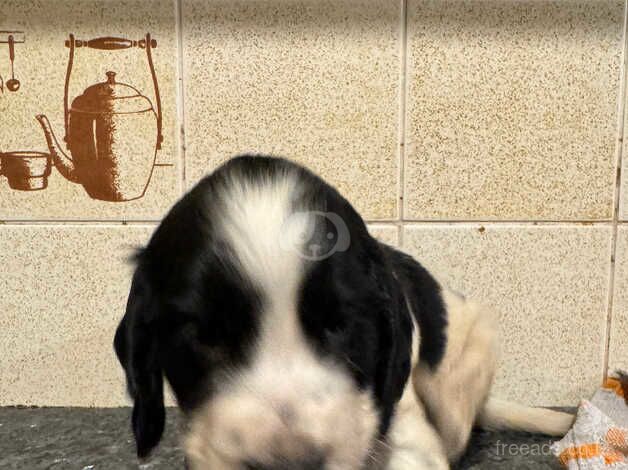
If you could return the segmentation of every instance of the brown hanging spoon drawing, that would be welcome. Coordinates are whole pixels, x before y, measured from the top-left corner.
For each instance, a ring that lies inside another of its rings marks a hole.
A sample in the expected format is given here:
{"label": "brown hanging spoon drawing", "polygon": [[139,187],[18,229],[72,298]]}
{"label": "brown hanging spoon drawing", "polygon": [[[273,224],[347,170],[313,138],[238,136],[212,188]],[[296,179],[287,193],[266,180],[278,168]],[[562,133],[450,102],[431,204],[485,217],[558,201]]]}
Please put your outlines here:
{"label": "brown hanging spoon drawing", "polygon": [[8,91],[15,92],[19,90],[21,84],[19,80],[15,78],[14,64],[15,62],[15,44],[24,43],[24,31],[0,31],[0,43],[4,43],[8,44],[11,78],[4,82],[0,74],[0,93],[2,93],[5,87]]}
{"label": "brown hanging spoon drawing", "polygon": [[13,35],[9,35],[8,40],[9,52],[11,71],[11,77],[6,83],[6,88],[12,92],[16,92],[20,87],[20,81],[15,78],[14,70],[15,52],[15,39]]}
{"label": "brown hanging spoon drawing", "polygon": [[[70,155],[63,151],[51,128],[49,121],[44,114],[36,116],[42,127],[56,168],[69,181],[82,184],[89,196],[95,199],[114,202],[129,201],[143,197],[150,182],[155,162],[157,150],[161,148],[162,138],[162,118],[160,94],[151,53],[158,44],[147,34],[143,40],[135,41],[122,38],[104,37],[85,41],[76,39],[71,34],[66,44],[70,51],[65,83],[64,104],[65,142]],[[153,108],[151,101],[133,86],[119,82],[114,71],[107,71],[105,81],[90,86],[69,105],[68,92],[75,50],[84,47],[101,50],[118,50],[136,47],[145,50],[154,88],[157,110]]]}

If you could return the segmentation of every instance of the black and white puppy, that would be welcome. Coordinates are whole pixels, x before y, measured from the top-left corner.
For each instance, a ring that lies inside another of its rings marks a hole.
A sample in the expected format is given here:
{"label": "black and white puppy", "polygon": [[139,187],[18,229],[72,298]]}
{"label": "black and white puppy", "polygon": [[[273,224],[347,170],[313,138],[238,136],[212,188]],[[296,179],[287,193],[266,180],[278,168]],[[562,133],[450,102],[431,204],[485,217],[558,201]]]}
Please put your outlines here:
{"label": "black and white puppy", "polygon": [[482,308],[445,289],[415,260],[373,239],[360,216],[336,190],[307,170],[281,158],[243,156],[232,159],[207,177],[176,204],[157,229],[147,246],[139,253],[126,313],[116,332],[115,350],[126,372],[129,392],[134,401],[132,423],[139,457],[145,457],[160,440],[165,421],[163,375],[167,378],[188,423],[184,446],[192,470],[274,470],[445,469],[463,453],[474,423],[494,428],[511,428],[559,435],[566,432],[573,418],[569,415],[508,404],[488,398],[496,363],[496,340],[492,321]]}

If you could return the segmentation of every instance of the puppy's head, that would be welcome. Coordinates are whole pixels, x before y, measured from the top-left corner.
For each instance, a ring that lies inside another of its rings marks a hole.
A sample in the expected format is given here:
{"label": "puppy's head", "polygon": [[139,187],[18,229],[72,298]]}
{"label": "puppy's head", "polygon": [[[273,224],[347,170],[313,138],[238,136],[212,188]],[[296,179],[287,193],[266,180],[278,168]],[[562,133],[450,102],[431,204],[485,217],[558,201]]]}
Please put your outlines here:
{"label": "puppy's head", "polygon": [[166,376],[188,421],[185,449],[193,469],[232,470],[259,469],[360,469],[366,464],[375,443],[384,436],[410,370],[410,318],[377,243],[368,234],[360,217],[335,190],[307,171],[282,159],[242,157],[234,159],[205,179],[173,208],[139,257],[126,313],[116,333],[115,349],[126,372],[130,395],[134,400],[133,425],[139,456],[144,456],[159,442],[164,422],[162,374]]}

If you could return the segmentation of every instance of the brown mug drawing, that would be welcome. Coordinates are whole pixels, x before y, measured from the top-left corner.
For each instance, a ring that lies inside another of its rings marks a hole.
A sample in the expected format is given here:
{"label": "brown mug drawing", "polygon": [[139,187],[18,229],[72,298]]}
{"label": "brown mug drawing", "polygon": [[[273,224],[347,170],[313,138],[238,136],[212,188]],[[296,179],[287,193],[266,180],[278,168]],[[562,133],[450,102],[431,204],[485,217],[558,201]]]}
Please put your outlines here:
{"label": "brown mug drawing", "polygon": [[40,152],[28,151],[16,151],[12,152],[0,153],[0,174],[6,176],[10,187],[15,190],[30,191],[41,190],[46,188],[48,183],[48,177],[51,172],[51,158],[49,154]]}
{"label": "brown mug drawing", "polygon": [[[64,98],[65,140],[70,156],[63,151],[51,128],[49,121],[45,115],[36,116],[43,129],[53,162],[60,173],[68,180],[82,184],[89,196],[95,199],[116,202],[133,200],[143,197],[150,182],[155,164],[157,150],[161,148],[162,136],[162,118],[160,94],[150,49],[157,47],[156,41],[148,35],[140,41],[109,37],[98,38],[87,41],[77,40],[71,35],[65,46],[71,50],[66,75]],[[104,50],[115,50],[136,47],[145,49],[154,87],[157,109],[153,108],[151,101],[132,86],[117,81],[115,72],[109,70],[105,81],[90,86],[68,106],[68,92],[75,50],[83,47]]]}

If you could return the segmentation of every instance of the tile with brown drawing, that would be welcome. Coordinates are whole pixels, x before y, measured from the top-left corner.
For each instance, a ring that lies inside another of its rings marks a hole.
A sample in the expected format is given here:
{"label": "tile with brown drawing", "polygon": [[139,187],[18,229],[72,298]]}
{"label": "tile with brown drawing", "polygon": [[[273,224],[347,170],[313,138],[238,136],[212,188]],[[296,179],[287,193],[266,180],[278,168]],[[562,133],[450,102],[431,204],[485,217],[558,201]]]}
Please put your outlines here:
{"label": "tile with brown drawing", "polygon": [[[13,151],[9,152],[0,152],[0,174],[6,177],[10,188],[23,191],[31,191],[45,189],[48,183],[48,177],[51,172],[51,161],[48,153],[34,151]],[[0,72],[0,95],[5,92],[16,92],[20,89],[21,83],[15,75],[15,45],[25,43],[25,31],[9,30],[0,30],[0,45],[7,44],[10,67],[10,77],[5,81]]]}
{"label": "tile with brown drawing", "polygon": [[0,55],[0,71],[4,76],[4,94],[0,94],[0,161],[0,183],[0,220],[157,220],[180,195],[182,186],[177,126],[177,41],[173,0],[159,0],[147,3],[136,0],[112,0],[96,11],[93,0],[60,1],[35,0],[27,5],[16,0],[5,0],[0,6],[0,18],[7,18],[9,23],[0,22],[0,54],[5,36],[1,30],[23,30],[28,32],[28,41],[24,42],[24,35],[15,35],[11,60],[17,55],[19,67],[15,70],[20,92],[8,94],[4,63]]}
{"label": "tile with brown drawing", "polygon": [[[102,37],[89,40],[77,40],[71,33],[65,45],[70,50],[64,90],[64,102],[65,144],[71,155],[66,154],[54,133],[47,117],[41,113],[37,118],[43,129],[50,152],[56,168],[69,181],[82,184],[89,196],[95,199],[113,202],[123,202],[143,197],[152,176],[156,155],[163,141],[161,104],[158,83],[153,63],[151,49],[157,47],[157,42],[148,34],[140,41],[111,37]],[[146,51],[147,62],[153,81],[156,106],[135,87],[116,81],[116,71],[106,71],[106,81],[89,86],[83,94],[74,98],[70,107],[68,92],[76,50],[85,47],[100,50],[116,50],[136,47]],[[127,140],[134,143],[132,148],[122,146],[119,142]]]}

